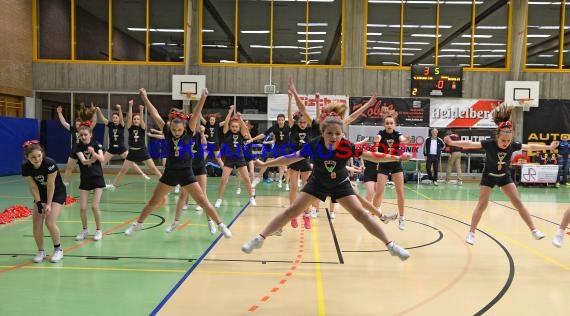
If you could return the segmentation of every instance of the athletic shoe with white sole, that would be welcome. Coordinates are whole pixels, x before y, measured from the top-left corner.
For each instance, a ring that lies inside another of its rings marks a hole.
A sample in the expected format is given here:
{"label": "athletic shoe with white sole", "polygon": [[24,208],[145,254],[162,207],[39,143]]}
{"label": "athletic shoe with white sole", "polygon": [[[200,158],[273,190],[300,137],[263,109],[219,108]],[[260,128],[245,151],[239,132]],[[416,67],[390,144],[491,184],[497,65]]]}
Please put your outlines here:
{"label": "athletic shoe with white sole", "polygon": [[56,249],[50,259],[50,262],[55,263],[56,263],[60,262],[63,258],[64,253],[62,249],[61,248],[57,248],[59,249]]}
{"label": "athletic shoe with white sole", "polygon": [[94,241],[100,241],[102,239],[103,235],[102,230],[96,230],[95,234],[93,238]]}
{"label": "athletic shoe with white sole", "polygon": [[387,245],[389,253],[393,256],[398,256],[402,262],[406,260],[410,257],[410,252],[396,244],[393,240],[392,242],[391,242]]}
{"label": "athletic shoe with white sole", "polygon": [[384,224],[388,224],[388,223],[397,219],[398,219],[398,214],[396,213],[392,213],[394,214],[382,214],[382,217],[381,215],[380,219]]}
{"label": "athletic shoe with white sole", "polygon": [[232,237],[232,233],[231,232],[225,225],[226,224],[220,223],[218,226],[221,232],[225,238],[230,238]]}
{"label": "athletic shoe with white sole", "polygon": [[252,249],[258,249],[262,247],[264,242],[264,238],[262,236],[258,235],[256,237],[242,245],[241,250],[244,252],[249,254],[250,253],[254,250]]}
{"label": "athletic shoe with white sole", "polygon": [[143,226],[143,224],[138,222],[135,222],[123,233],[127,236],[131,236],[137,231],[141,230]]}
{"label": "athletic shoe with white sole", "polygon": [[208,220],[208,224],[209,230],[211,234],[215,234],[217,232],[217,228],[216,225],[213,220]]}
{"label": "athletic shoe with white sole", "polygon": [[544,233],[543,233],[537,229],[534,229],[532,232],[532,237],[533,235],[534,239],[539,240],[543,239],[545,237]]}
{"label": "athletic shoe with white sole", "polygon": [[555,247],[560,248],[561,248],[563,240],[565,233],[565,231],[566,230],[558,228],[553,237],[552,243]]}
{"label": "athletic shoe with white sole", "polygon": [[471,244],[469,245],[474,245],[475,241],[475,234],[472,232],[468,232],[468,233],[465,239],[466,243]]}
{"label": "athletic shoe with white sole", "polygon": [[217,208],[221,208],[220,207],[222,203],[222,199],[217,199],[214,205],[216,209]]}
{"label": "athletic shoe with white sole", "polygon": [[171,225],[168,226],[165,230],[166,233],[170,233],[175,231],[176,229],[180,224],[180,222],[176,220],[172,222]]}
{"label": "athletic shoe with white sole", "polygon": [[33,262],[36,263],[41,263],[44,259],[46,256],[45,251],[43,250],[39,250],[35,257],[33,258]]}
{"label": "athletic shoe with white sole", "polygon": [[89,234],[87,229],[83,229],[75,236],[75,240],[77,241],[81,241],[88,237],[88,233]]}

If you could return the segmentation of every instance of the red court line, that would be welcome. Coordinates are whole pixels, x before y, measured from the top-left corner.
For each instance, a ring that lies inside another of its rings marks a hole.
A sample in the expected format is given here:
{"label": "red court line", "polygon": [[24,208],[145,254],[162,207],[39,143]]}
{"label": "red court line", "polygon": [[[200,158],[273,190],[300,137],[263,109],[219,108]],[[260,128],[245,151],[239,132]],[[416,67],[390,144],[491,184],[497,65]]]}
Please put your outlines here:
{"label": "red court line", "polygon": [[[105,235],[113,232],[127,225],[134,220],[138,218],[138,216],[136,216],[114,227],[109,230],[105,231],[103,234]],[[0,273],[3,273],[13,271],[27,266],[33,264],[33,261],[28,261],[28,262],[9,268],[2,270],[0,270]],[[80,247],[95,241],[91,239],[89,239],[68,248],[64,249],[64,253],[66,253]]]}
{"label": "red court line", "polygon": [[180,231],[185,228],[185,227],[191,223],[191,220],[188,220],[185,222],[176,229],[179,231]]}

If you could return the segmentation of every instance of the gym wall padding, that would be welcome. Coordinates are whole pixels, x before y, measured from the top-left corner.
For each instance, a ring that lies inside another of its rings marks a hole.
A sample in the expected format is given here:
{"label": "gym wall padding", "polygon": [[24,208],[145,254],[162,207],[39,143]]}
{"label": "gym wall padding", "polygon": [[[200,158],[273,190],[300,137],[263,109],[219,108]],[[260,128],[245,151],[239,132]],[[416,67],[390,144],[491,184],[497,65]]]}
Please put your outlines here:
{"label": "gym wall padding", "polygon": [[[71,151],[72,144],[71,143],[71,136],[68,130],[64,128],[58,120],[46,120],[41,122],[42,145],[46,148],[47,155],[58,163],[67,163],[68,158]],[[103,144],[105,130],[105,126],[102,124],[97,124],[94,129],[94,136],[96,140]]]}
{"label": "gym wall padding", "polygon": [[8,117],[0,117],[0,151],[2,152],[0,156],[0,176],[13,175],[21,173],[21,166],[24,160],[23,148],[22,146],[25,141],[30,140],[39,140],[38,120],[32,119]]}

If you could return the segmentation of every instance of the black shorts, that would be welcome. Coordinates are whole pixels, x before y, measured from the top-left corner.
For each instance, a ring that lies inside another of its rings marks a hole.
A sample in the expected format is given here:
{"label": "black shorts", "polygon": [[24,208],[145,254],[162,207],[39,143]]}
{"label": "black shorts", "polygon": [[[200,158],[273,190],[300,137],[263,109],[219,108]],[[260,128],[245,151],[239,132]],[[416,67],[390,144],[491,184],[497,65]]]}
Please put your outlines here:
{"label": "black shorts", "polygon": [[502,176],[497,177],[484,173],[482,176],[480,183],[481,186],[487,186],[491,188],[493,188],[496,184],[496,186],[501,187],[510,183],[513,183],[511,175],[508,173],[506,173]]}
{"label": "black shorts", "polygon": [[372,168],[365,168],[363,176],[362,182],[377,182],[377,178],[378,172],[376,169]]}
{"label": "black shorts", "polygon": [[[54,202],[58,203],[62,205],[65,205],[66,199],[66,193],[65,191],[54,195],[52,199],[52,202]],[[40,199],[42,203],[47,203],[47,196],[43,196],[41,195]]]}
{"label": "black shorts", "polygon": [[73,160],[78,160],[77,154],[75,153],[76,151],[76,146],[78,145],[74,144],[72,147],[71,152],[68,158],[75,159]]}
{"label": "black shorts", "polygon": [[399,162],[388,162],[386,163],[379,163],[379,168],[378,173],[386,175],[394,174],[399,172],[403,172],[403,168],[401,163]]}
{"label": "black shorts", "polygon": [[203,164],[196,165],[196,167],[193,163],[192,168],[192,169],[194,176],[196,176],[207,175],[207,171],[205,165]]}
{"label": "black shorts", "polygon": [[89,191],[100,188],[106,188],[106,184],[104,178],[105,177],[99,176],[98,177],[94,177],[86,179],[85,178],[81,178],[80,180],[80,184],[79,189]]}
{"label": "black shorts", "polygon": [[218,142],[208,142],[207,145],[206,150],[209,151],[211,150],[215,152],[220,150],[220,146]]}
{"label": "black shorts", "polygon": [[129,148],[129,151],[126,160],[134,162],[142,162],[151,159],[151,158],[146,147],[142,148],[138,148],[138,149],[133,148]]}
{"label": "black shorts", "polygon": [[306,158],[302,160],[289,165],[288,164],[288,169],[290,169],[301,172],[307,172],[312,170],[310,163],[308,158]]}
{"label": "black shorts", "polygon": [[122,155],[125,151],[126,153],[127,149],[125,146],[121,146],[117,145],[116,147],[114,146],[109,147],[108,150],[109,153],[115,155]]}
{"label": "black shorts", "polygon": [[316,180],[315,176],[311,176],[308,181],[306,185],[303,187],[302,191],[315,197],[319,199],[324,202],[327,196],[331,196],[331,201],[335,202],[339,199],[351,195],[355,195],[354,190],[348,178],[344,181],[337,185],[333,187],[325,187],[323,184]]}
{"label": "black shorts", "polygon": [[233,168],[235,167],[236,169],[241,167],[245,167],[247,165],[244,159],[243,158],[239,159],[233,158],[225,158],[224,161],[224,167]]}
{"label": "black shorts", "polygon": [[165,169],[162,176],[159,181],[165,184],[170,186],[174,186],[179,185],[183,187],[187,185],[191,184],[197,181],[193,173],[191,168],[187,168],[183,169]]}

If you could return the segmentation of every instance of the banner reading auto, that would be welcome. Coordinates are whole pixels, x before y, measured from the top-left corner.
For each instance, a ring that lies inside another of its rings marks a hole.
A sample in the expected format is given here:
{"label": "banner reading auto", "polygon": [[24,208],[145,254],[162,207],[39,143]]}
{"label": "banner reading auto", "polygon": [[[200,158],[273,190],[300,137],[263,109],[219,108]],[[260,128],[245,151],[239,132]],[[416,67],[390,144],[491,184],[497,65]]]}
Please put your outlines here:
{"label": "banner reading auto", "polygon": [[562,134],[566,134],[570,137],[570,100],[539,100],[539,106],[531,109],[523,114],[523,143],[533,143],[550,144],[551,141],[560,140]]}

